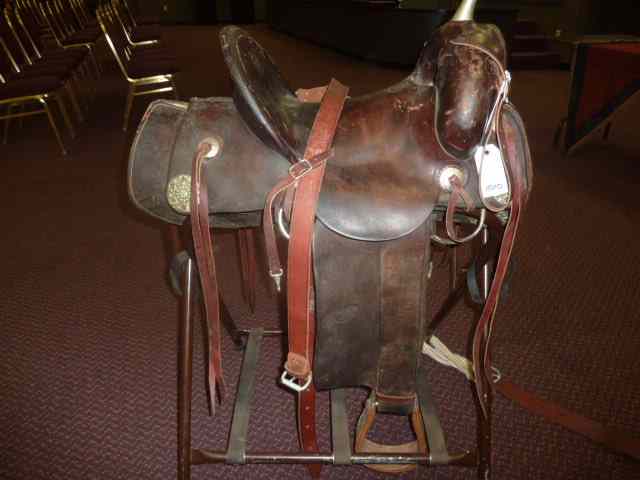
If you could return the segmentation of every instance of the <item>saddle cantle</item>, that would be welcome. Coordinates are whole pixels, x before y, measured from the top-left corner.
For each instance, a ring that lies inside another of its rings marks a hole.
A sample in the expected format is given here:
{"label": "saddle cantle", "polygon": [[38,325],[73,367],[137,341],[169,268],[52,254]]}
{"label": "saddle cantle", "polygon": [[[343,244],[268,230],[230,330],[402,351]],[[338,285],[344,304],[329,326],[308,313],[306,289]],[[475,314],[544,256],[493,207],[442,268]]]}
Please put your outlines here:
{"label": "saddle cantle", "polygon": [[[503,38],[496,27],[467,21],[451,21],[440,28],[426,45],[414,71],[400,83],[365,96],[340,98],[330,155],[320,159],[307,157],[319,117],[330,123],[323,108],[339,90],[332,81],[324,100],[294,93],[267,52],[241,28],[225,27],[220,34],[222,50],[234,84],[234,98],[193,99],[188,103],[156,101],[149,108],[137,132],[130,154],[129,193],[138,207],[165,221],[178,224],[201,213],[191,211],[198,184],[206,184],[205,204],[213,225],[235,228],[258,224],[266,201],[283,181],[286,186],[274,193],[282,230],[292,227],[287,276],[306,261],[313,262],[313,285],[304,288],[290,279],[287,292],[289,307],[303,297],[312,310],[305,334],[310,336],[312,358],[306,359],[310,371],[299,400],[307,407],[309,381],[322,390],[362,385],[371,388],[373,409],[423,415],[431,458],[440,463],[451,462],[424,383],[421,348],[426,332],[431,238],[436,238],[434,209],[446,210],[446,232],[455,241],[470,239],[457,237],[454,212],[461,207],[481,218],[474,233],[480,232],[486,211],[508,210],[516,220],[508,222],[496,273],[497,285],[489,295],[490,308],[482,317],[474,342],[474,368],[479,379],[478,396],[487,417],[486,355],[490,327],[521,210],[531,187],[530,157],[522,121],[507,99],[509,76],[505,70],[506,52]],[[296,239],[296,202],[307,174],[321,164],[319,199],[311,202],[317,220],[309,231],[314,248],[309,259],[291,249]],[[483,165],[490,162],[504,170],[500,194],[491,196]],[[370,421],[361,421],[367,428],[358,432],[358,448],[364,449]],[[313,451],[313,444],[301,429],[304,449]],[[265,226],[277,212],[265,208]],[[417,451],[425,452],[425,439],[418,438]],[[211,148],[211,161],[203,160],[207,148]]]}

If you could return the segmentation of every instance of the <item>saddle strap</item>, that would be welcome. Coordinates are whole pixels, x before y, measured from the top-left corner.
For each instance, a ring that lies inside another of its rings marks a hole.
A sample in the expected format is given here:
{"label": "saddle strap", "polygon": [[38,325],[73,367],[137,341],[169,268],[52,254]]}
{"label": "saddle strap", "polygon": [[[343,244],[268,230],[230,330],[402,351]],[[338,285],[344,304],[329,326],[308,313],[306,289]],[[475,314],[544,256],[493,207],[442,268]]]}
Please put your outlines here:
{"label": "saddle strap", "polygon": [[[312,334],[315,327],[309,324],[313,318],[311,300],[312,281],[311,250],[317,205],[327,160],[322,160],[318,167],[310,170],[298,180],[292,207],[290,237],[288,251],[287,284],[289,351],[285,368],[291,375],[301,379],[307,378],[311,373],[311,360],[314,340]],[[340,116],[347,97],[348,88],[333,79],[326,90],[311,130],[302,163],[325,154],[331,147]]]}
{"label": "saddle strap", "polygon": [[202,175],[208,159],[207,155],[213,146],[205,141],[201,143],[196,152],[193,163],[193,168],[191,200],[191,227],[196,260],[203,299],[208,333],[208,378],[209,398],[211,413],[215,413],[216,395],[216,385],[221,399],[224,397],[224,384],[221,357],[220,309],[218,287],[213,249],[212,236],[210,231],[208,194],[206,181],[202,181]]}
{"label": "saddle strap", "polygon": [[[502,150],[507,152],[507,159],[513,178],[513,188],[510,213],[508,222],[504,231],[493,280],[479,320],[474,333],[472,353],[473,368],[476,380],[476,391],[483,414],[488,420],[491,388],[491,365],[489,351],[489,346],[493,323],[503,285],[506,277],[518,227],[525,196],[524,178],[525,174],[518,159],[517,152],[513,151],[513,144],[504,140],[503,125],[499,124],[496,132]],[[520,117],[514,113],[512,116],[516,122],[519,130],[519,138],[526,139]],[[524,154],[529,156],[529,147],[524,145]],[[508,104],[502,106],[514,112]],[[503,119],[500,114],[497,119]]]}

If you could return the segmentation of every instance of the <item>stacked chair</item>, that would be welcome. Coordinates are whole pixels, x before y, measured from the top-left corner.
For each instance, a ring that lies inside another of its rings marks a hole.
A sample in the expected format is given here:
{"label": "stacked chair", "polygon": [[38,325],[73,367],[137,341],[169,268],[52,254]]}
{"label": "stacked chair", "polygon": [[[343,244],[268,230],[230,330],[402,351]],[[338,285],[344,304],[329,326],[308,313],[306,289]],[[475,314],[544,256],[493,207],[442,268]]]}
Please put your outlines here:
{"label": "stacked chair", "polygon": [[154,44],[158,42],[161,36],[160,26],[157,24],[153,24],[137,26],[131,19],[132,17],[122,3],[116,0],[113,0],[105,5],[110,14],[116,18],[121,27],[130,46],[136,46]]}
{"label": "stacked chair", "polygon": [[162,45],[160,27],[152,20],[135,16],[125,0],[101,0],[94,15],[84,0],[8,0],[0,11],[0,121],[4,121],[3,142],[7,142],[12,119],[43,113],[47,116],[63,154],[67,152],[58,116],[62,119],[71,138],[75,137],[75,119],[79,123],[83,122],[103,71],[96,57],[96,44],[103,36],[128,86],[124,115],[123,130],[127,130],[134,97],[169,92],[178,99],[174,76],[178,71],[175,59]]}
{"label": "stacked chair", "polygon": [[5,113],[0,114],[0,119],[4,120],[4,131],[3,140],[6,144],[11,119],[42,113],[46,113],[63,154],[67,152],[52,108],[55,103],[67,127],[71,138],[75,137],[75,129],[68,110],[70,104],[80,123],[84,118],[83,106],[86,111],[92,89],[87,87],[97,78],[89,65],[89,49],[68,51],[63,49],[44,53],[40,41],[41,26],[36,19],[31,16],[32,11],[28,5],[17,2],[6,6],[2,11],[0,22],[0,107],[6,107]]}
{"label": "stacked chair", "polygon": [[149,37],[150,29],[144,30],[145,36],[136,36],[136,32],[140,35],[141,30],[123,19],[128,15],[123,5],[116,0],[100,4],[96,11],[97,20],[103,32],[108,46],[115,58],[121,72],[128,85],[128,91],[125,104],[123,131],[127,130],[134,97],[172,91],[176,100],[178,96],[173,76],[179,71],[174,57],[162,46],[159,37]]}
{"label": "stacked chair", "polygon": [[160,24],[160,19],[157,17],[144,17],[136,15],[130,7],[127,0],[120,0],[119,4],[120,3],[125,13],[134,27],[152,25],[156,26]]}

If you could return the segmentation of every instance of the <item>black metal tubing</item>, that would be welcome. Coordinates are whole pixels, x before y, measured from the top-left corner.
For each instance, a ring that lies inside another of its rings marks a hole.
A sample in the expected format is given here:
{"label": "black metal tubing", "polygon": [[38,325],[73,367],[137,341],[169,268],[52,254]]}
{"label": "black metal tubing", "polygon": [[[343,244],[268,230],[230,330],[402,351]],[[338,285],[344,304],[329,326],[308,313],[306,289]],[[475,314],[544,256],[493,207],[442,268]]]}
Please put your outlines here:
{"label": "black metal tubing", "polygon": [[228,445],[227,456],[228,463],[235,464],[244,464],[246,455],[247,434],[250,416],[250,406],[254,388],[256,368],[258,362],[263,335],[263,329],[257,329],[252,331],[249,335],[245,353],[234,407],[234,411]]}
{"label": "black metal tubing", "polygon": [[433,467],[444,466],[478,467],[478,455],[477,451],[450,454],[437,447],[435,456],[419,454],[399,454],[389,455],[352,453],[346,428],[346,415],[344,390],[332,392],[332,427],[333,453],[280,452],[266,452],[246,453],[247,430],[250,414],[250,404],[261,342],[265,335],[279,333],[257,329],[247,331],[249,337],[243,363],[227,451],[219,451],[207,449],[191,449],[190,426],[191,415],[192,353],[192,343],[193,327],[191,321],[191,285],[193,278],[193,265],[190,259],[183,279],[184,285],[181,362],[179,413],[179,480],[188,480],[190,476],[190,466],[208,464],[330,464],[334,465],[413,464]]}
{"label": "black metal tubing", "polygon": [[[392,455],[366,454],[357,454],[351,455],[349,464],[354,465],[379,464],[425,464],[431,466],[454,466],[477,467],[477,457],[476,452],[465,452],[459,454],[451,455],[437,461],[429,456],[414,454]],[[316,463],[329,464],[335,464],[334,454],[322,453],[312,454],[300,452],[289,453],[285,452],[262,452],[260,453],[246,453],[245,458],[245,463],[250,464],[312,464]],[[192,449],[191,454],[193,465],[227,463],[227,456],[226,452],[203,449]]]}

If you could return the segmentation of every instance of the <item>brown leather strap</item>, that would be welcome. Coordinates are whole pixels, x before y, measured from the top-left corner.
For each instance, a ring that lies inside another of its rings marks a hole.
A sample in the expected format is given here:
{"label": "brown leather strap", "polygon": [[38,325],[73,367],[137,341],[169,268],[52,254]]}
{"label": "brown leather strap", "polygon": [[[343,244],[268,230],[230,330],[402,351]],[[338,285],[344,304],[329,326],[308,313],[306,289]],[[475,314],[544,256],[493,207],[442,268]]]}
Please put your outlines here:
{"label": "brown leather strap", "polygon": [[547,401],[526,391],[508,380],[502,379],[493,385],[496,390],[504,396],[520,404],[523,408],[548,420],[572,431],[583,435],[595,442],[600,444],[612,450],[629,456],[640,461],[640,439],[632,437],[629,433],[619,429],[607,427],[593,420],[566,409],[552,402]]}
{"label": "brown leather strap", "polygon": [[474,333],[472,352],[473,366],[476,382],[476,391],[483,414],[488,418],[489,412],[488,408],[491,370],[489,351],[489,343],[493,321],[508,268],[519,223],[522,205],[525,193],[524,188],[524,174],[516,152],[510,150],[515,147],[502,140],[502,129],[498,127],[498,138],[505,151],[511,173],[513,177],[511,208],[508,222],[504,231],[493,280],[479,320]]}
{"label": "brown leather strap", "polygon": [[237,231],[237,241],[241,268],[242,290],[244,299],[250,309],[251,313],[255,313],[256,297],[256,258],[255,237],[254,228],[245,228]]}
{"label": "brown leather strap", "polygon": [[221,344],[218,288],[213,250],[212,236],[210,232],[208,195],[206,181],[202,181],[203,171],[207,160],[206,155],[211,149],[211,145],[205,141],[199,147],[195,155],[193,163],[191,202],[191,225],[195,254],[198,270],[208,330],[208,362],[209,366],[208,377],[209,397],[211,412],[215,413],[216,395],[216,385],[220,398],[224,397],[224,383],[221,359]]}
{"label": "brown leather strap", "polygon": [[445,227],[448,235],[453,241],[462,243],[465,240],[458,235],[455,223],[454,216],[459,200],[462,199],[465,205],[466,212],[469,212],[473,203],[472,199],[464,187],[460,179],[457,175],[452,175],[449,179],[451,190],[445,216]]}
{"label": "brown leather strap", "polygon": [[[263,231],[265,242],[265,248],[269,271],[269,275],[275,280],[277,289],[280,292],[281,278],[284,273],[279,257],[274,226],[273,213],[275,202],[281,193],[286,192],[287,196],[293,197],[295,190],[295,186],[300,178],[298,175],[304,175],[304,167],[300,168],[300,162],[291,167],[289,175],[277,183],[267,196],[265,207],[263,214]],[[331,156],[332,152],[329,151],[308,160],[309,170],[317,168]]]}
{"label": "brown leather strap", "polygon": [[[316,212],[326,161],[322,159],[317,167],[310,170],[299,179],[292,208],[287,273],[287,286],[289,353],[285,367],[294,376],[303,379],[311,373],[311,351],[314,339],[310,333],[314,329],[310,323],[313,318],[311,313],[310,294],[312,287],[311,250]],[[347,97],[348,88],[333,79],[327,88],[311,130],[302,163],[326,154],[331,146],[342,110]]]}
{"label": "brown leather strap", "polygon": [[[298,93],[303,101],[317,101],[322,94],[322,102],[313,124],[303,160],[291,166],[288,177],[280,181],[267,196],[263,220],[266,254],[270,273],[279,291],[283,272],[278,253],[273,220],[273,209],[276,198],[283,192],[287,192],[287,209],[291,208],[287,275],[288,327],[289,351],[285,365],[287,372],[302,381],[311,374],[315,332],[315,312],[312,273],[311,250],[316,210],[326,162],[331,154],[330,149],[337,126],[347,95],[348,89],[333,79],[329,86]],[[318,452],[315,409],[315,390],[312,383],[306,390],[298,392],[298,407],[297,412],[300,443],[305,452]],[[312,464],[307,466],[314,479],[320,475],[321,464]]]}

